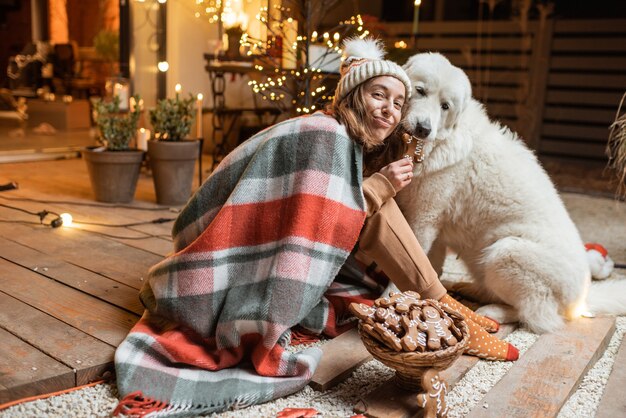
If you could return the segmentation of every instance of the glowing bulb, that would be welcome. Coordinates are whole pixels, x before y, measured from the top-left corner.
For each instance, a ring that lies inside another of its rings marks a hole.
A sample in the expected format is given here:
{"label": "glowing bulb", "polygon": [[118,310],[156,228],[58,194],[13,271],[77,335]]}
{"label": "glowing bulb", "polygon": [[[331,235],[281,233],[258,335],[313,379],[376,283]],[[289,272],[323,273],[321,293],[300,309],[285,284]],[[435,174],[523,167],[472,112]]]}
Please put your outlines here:
{"label": "glowing bulb", "polygon": [[167,72],[169,68],[169,65],[167,61],[162,61],[157,64],[157,66],[158,70],[162,72]]}
{"label": "glowing bulb", "polygon": [[421,0],[415,0],[414,5],[416,6],[420,6],[421,4]]}
{"label": "glowing bulb", "polygon": [[158,3],[163,4],[164,4],[168,1],[166,0],[158,0]]}
{"label": "glowing bulb", "polygon": [[175,86],[175,91],[176,93],[180,93],[182,89],[182,87],[180,83],[177,83]]}
{"label": "glowing bulb", "polygon": [[203,95],[202,93],[198,93],[197,98],[198,101],[202,101],[203,99]]}
{"label": "glowing bulb", "polygon": [[67,227],[71,227],[73,224],[73,218],[71,214],[67,213],[63,213],[59,215],[62,220],[62,225]]}

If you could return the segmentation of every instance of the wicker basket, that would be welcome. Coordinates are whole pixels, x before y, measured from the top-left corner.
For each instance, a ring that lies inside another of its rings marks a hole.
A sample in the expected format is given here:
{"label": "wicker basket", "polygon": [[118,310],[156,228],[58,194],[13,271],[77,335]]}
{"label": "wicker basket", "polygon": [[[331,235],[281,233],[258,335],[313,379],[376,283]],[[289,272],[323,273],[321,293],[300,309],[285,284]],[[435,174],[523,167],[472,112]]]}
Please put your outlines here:
{"label": "wicker basket", "polygon": [[460,330],[463,338],[455,345],[442,350],[421,353],[419,352],[397,352],[385,346],[380,342],[371,337],[364,331],[363,331],[359,323],[359,334],[367,350],[371,353],[373,357],[380,361],[387,366],[396,370],[395,381],[397,385],[405,389],[413,391],[422,391],[421,380],[422,375],[427,369],[432,368],[439,370],[446,370],[456,359],[462,355],[469,341],[469,329],[466,322],[462,321],[456,324]]}

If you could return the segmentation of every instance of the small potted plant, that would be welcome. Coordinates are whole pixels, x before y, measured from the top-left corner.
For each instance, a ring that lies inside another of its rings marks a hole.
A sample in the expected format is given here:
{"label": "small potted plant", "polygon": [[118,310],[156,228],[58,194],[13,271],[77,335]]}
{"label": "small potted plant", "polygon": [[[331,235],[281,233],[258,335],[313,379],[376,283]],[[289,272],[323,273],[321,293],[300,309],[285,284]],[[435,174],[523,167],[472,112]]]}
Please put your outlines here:
{"label": "small potted plant", "polygon": [[194,119],[194,97],[190,94],[189,98],[183,100],[179,96],[179,85],[177,91],[175,98],[171,99],[166,98],[157,102],[156,108],[150,110],[149,115],[151,124],[155,133],[154,138],[148,142],[148,156],[153,175],[157,203],[169,205],[180,205],[186,203],[190,196],[194,174],[195,163],[199,156],[200,148],[200,140],[187,138]]}
{"label": "small potted plant", "polygon": [[[120,112],[120,98],[116,96],[109,103],[100,99],[94,102],[95,120],[99,133],[99,141],[102,146],[86,148],[82,153],[88,168],[90,179],[96,200],[103,202],[118,203],[125,203],[133,200],[143,156],[143,151],[130,148],[130,144],[136,133],[140,112],[139,106],[132,107],[130,112]],[[131,101],[138,103],[140,99],[136,95]]]}

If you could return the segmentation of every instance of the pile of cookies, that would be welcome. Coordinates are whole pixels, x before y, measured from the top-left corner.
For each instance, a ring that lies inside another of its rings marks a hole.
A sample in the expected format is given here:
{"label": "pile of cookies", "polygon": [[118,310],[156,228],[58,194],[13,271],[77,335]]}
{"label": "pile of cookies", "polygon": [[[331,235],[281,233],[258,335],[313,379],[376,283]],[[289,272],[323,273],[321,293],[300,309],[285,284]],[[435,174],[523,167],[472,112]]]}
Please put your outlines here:
{"label": "pile of cookies", "polygon": [[463,336],[459,327],[464,318],[462,315],[444,306],[434,299],[426,299],[422,300],[417,292],[407,291],[403,293],[390,293],[389,297],[378,298],[372,307],[361,303],[353,303],[348,307],[354,315],[361,320],[362,331],[391,349],[396,351],[421,352],[442,350],[455,345],[461,340]]}

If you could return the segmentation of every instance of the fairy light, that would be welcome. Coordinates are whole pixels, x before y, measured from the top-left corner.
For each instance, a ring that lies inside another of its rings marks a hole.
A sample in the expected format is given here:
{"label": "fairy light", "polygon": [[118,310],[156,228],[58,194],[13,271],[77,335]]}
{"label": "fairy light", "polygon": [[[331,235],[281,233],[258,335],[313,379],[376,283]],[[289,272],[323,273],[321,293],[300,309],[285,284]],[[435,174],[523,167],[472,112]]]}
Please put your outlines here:
{"label": "fairy light", "polygon": [[66,227],[70,227],[73,226],[73,218],[71,214],[69,213],[62,213],[59,215],[62,221],[62,225]]}
{"label": "fairy light", "polygon": [[169,63],[166,61],[162,61],[157,64],[157,67],[160,72],[167,72],[169,68]]}

